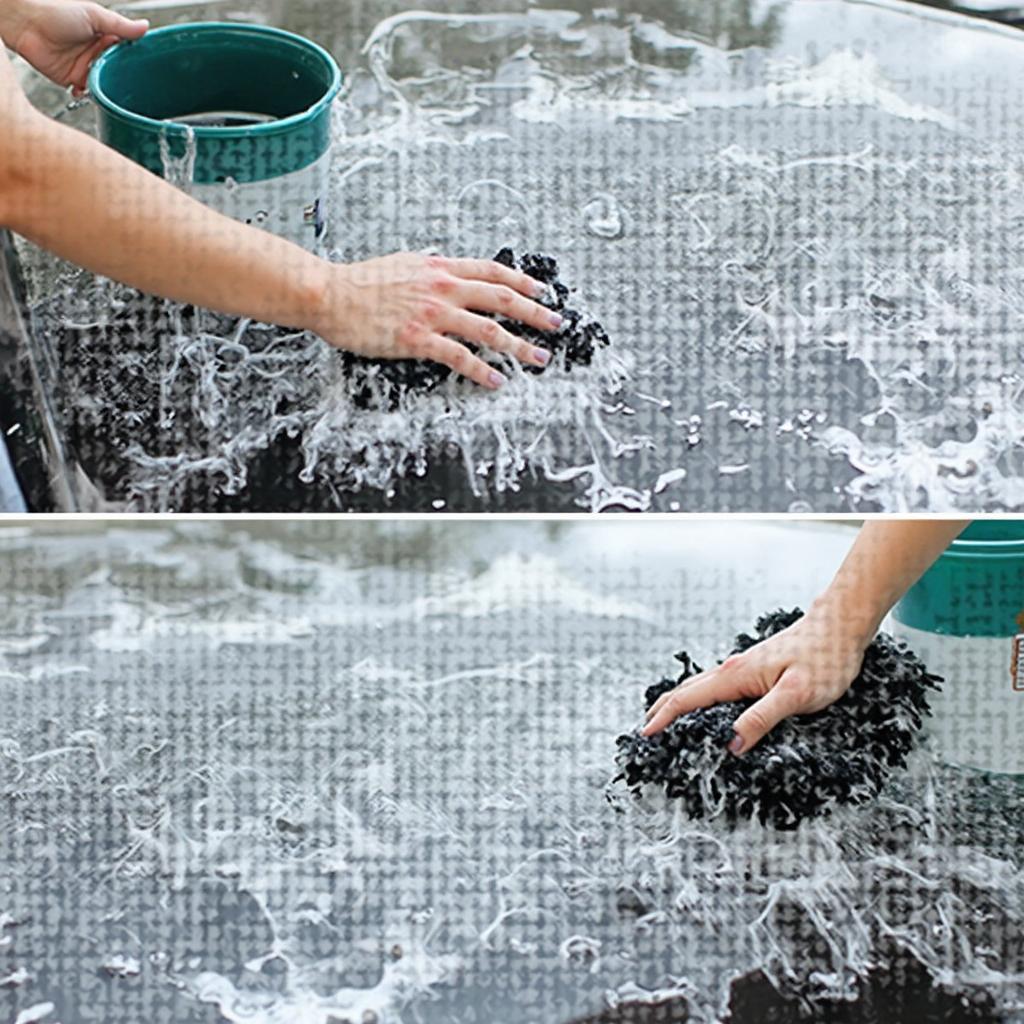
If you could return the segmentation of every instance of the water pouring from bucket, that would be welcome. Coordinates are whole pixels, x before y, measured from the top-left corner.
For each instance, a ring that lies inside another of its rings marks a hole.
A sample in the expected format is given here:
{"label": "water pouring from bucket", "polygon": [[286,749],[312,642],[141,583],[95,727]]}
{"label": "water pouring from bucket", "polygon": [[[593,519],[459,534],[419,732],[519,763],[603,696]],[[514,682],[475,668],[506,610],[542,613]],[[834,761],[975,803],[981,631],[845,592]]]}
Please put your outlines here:
{"label": "water pouring from bucket", "polygon": [[327,230],[332,105],[343,83],[339,67],[328,52],[310,40],[274,27],[225,23],[189,23],[151,30],[142,39],[111,48],[94,63],[88,84],[97,104],[101,140],[158,175],[168,177],[168,155],[175,161],[188,156],[189,180],[175,182],[207,205],[238,220],[260,226],[313,252],[322,250]]}

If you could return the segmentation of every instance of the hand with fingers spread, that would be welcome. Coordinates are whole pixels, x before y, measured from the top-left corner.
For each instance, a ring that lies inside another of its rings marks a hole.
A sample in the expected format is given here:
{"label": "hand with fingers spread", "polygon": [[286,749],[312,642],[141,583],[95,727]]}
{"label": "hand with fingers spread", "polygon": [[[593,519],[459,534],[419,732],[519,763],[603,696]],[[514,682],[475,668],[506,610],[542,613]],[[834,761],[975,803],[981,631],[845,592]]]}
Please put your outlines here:
{"label": "hand with fingers spread", "polygon": [[528,275],[496,262],[401,253],[356,264],[334,266],[322,309],[311,319],[310,327],[332,345],[367,357],[391,359],[423,358],[445,365],[492,391],[502,385],[506,377],[465,344],[510,355],[524,363],[544,367],[551,353],[517,337],[485,314],[497,314],[544,331],[554,331],[561,325],[561,317],[534,300],[545,293],[545,286]]}
{"label": "hand with fingers spread", "polygon": [[745,699],[757,700],[736,719],[729,750],[736,755],[748,751],[785,717],[823,710],[843,694],[859,672],[865,650],[872,637],[845,626],[842,618],[830,615],[827,605],[818,604],[793,625],[742,653],[730,655],[721,665],[687,679],[673,690],[662,695],[648,711],[644,735],[653,735],[681,715],[712,704]]}
{"label": "hand with fingers spread", "polygon": [[967,524],[962,521],[876,521],[867,522],[829,587],[813,604],[807,614],[786,629],[739,654],[732,655],[719,666],[689,678],[657,700],[649,710],[642,733],[647,737],[661,731],[678,717],[696,709],[734,700],[752,699],[756,702],[737,718],[728,750],[737,755],[747,752],[786,717],[820,711],[841,697],[858,674],[866,650],[886,614]]}
{"label": "hand with fingers spread", "polygon": [[71,86],[76,97],[84,94],[90,65],[101,53],[119,41],[140,38],[149,29],[148,21],[130,19],[87,0],[5,0],[0,6],[0,38],[38,71],[60,86]]}

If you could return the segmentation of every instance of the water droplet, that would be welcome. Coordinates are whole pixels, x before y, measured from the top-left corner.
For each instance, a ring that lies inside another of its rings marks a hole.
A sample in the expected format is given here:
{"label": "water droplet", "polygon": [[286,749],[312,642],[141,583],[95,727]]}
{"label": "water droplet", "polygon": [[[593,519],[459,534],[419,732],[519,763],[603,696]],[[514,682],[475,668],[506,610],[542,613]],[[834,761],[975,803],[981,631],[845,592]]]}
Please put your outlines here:
{"label": "water droplet", "polygon": [[681,467],[661,474],[658,478],[653,489],[655,494],[660,494],[670,485],[686,478],[688,471]]}
{"label": "water droplet", "polygon": [[729,417],[732,422],[738,423],[744,427],[748,431],[760,428],[764,422],[764,416],[763,412],[753,409],[745,404],[742,404],[729,410]]}
{"label": "water droplet", "polygon": [[20,986],[31,980],[32,976],[24,967],[19,967],[5,977],[0,977],[0,989],[7,988],[15,988]]}
{"label": "water droplet", "polygon": [[623,219],[617,200],[611,195],[607,193],[599,193],[592,198],[583,206],[582,211],[585,227],[588,232],[598,237],[608,239],[617,239],[623,235]]}
{"label": "water droplet", "polygon": [[111,977],[124,978],[138,976],[141,972],[141,963],[137,958],[125,956],[121,954],[112,954],[99,967]]}

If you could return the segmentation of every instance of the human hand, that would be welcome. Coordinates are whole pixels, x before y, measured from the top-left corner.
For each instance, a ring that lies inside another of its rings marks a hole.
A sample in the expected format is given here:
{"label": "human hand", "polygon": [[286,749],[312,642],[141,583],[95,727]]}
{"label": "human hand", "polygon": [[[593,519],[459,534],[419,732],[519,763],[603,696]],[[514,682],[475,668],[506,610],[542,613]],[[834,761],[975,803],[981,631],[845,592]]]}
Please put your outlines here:
{"label": "human hand", "polygon": [[132,20],[87,0],[13,0],[9,3],[0,3],[0,35],[6,44],[42,74],[60,86],[71,86],[76,97],[84,95],[90,66],[99,55],[115,43],[125,39],[136,39],[144,35],[150,24],[145,20]]}
{"label": "human hand", "polygon": [[551,354],[518,338],[482,313],[495,313],[543,331],[554,331],[561,325],[561,317],[533,300],[545,293],[545,286],[526,274],[491,261],[400,253],[356,264],[332,265],[321,309],[315,312],[309,326],[333,346],[369,357],[389,359],[426,359],[445,365],[488,389],[496,389],[506,381],[504,375],[468,349],[464,341],[511,355],[525,363],[545,367]]}
{"label": "human hand", "polygon": [[827,597],[818,600],[808,613],[786,629],[739,654],[733,654],[720,665],[692,677],[659,698],[649,709],[643,735],[653,735],[687,712],[717,703],[753,698],[758,700],[737,718],[729,750],[736,755],[747,752],[784,718],[823,710],[843,695],[861,668],[863,654],[875,630],[857,630],[850,625],[850,617]]}

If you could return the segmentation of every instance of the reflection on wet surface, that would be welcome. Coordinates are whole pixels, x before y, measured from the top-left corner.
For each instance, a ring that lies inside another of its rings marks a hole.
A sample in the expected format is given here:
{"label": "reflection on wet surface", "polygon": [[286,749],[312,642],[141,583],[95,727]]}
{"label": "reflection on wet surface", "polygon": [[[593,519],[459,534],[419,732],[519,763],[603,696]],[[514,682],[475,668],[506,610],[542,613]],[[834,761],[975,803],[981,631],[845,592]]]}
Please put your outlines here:
{"label": "reflection on wet surface", "polygon": [[731,1001],[734,1022],[797,1019],[797,994],[812,1001],[815,1021],[1009,1021],[1024,996],[1021,780],[949,770],[922,749],[871,805],[809,823],[794,833],[688,820],[651,796],[639,802],[614,782],[615,736],[638,721],[644,686],[672,668],[671,653],[684,644],[708,663],[763,609],[805,602],[829,577],[853,536],[846,528],[643,524],[253,524],[243,529],[200,523],[153,529],[0,532],[0,568],[10,596],[0,621],[0,792],[6,820],[0,867],[0,1017],[52,1002],[46,1021],[166,1022],[508,1024],[659,1020],[652,1003],[685,1007],[693,1021],[716,1021]]}
{"label": "reflection on wet surface", "polygon": [[[337,357],[313,338],[149,301],[87,277],[74,285],[36,268],[37,344],[60,369],[59,403],[77,456],[102,493],[138,508],[583,508],[784,510],[1014,508],[1022,505],[1018,349],[1021,310],[1019,262],[1022,41],[1014,31],[929,10],[833,0],[651,4],[631,8],[481,9],[472,15],[322,3],[253,3],[245,17],[301,30],[333,49],[347,73],[334,156],[334,257],[348,261],[403,247],[488,256],[503,245],[553,254],[587,310],[607,325],[613,344],[587,373],[514,374],[500,396],[453,384],[430,396],[412,395],[399,411],[358,409]],[[138,5],[158,21],[226,16],[222,4]],[[88,126],[88,108],[65,115]]]}

